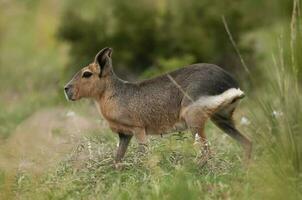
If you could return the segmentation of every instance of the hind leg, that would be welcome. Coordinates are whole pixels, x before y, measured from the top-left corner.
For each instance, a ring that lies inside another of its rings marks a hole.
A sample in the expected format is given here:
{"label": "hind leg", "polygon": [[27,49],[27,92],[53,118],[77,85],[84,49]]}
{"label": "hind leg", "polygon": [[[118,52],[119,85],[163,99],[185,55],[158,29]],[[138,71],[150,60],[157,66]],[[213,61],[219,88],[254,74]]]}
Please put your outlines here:
{"label": "hind leg", "polygon": [[203,151],[205,154],[209,154],[210,153],[210,149],[206,135],[205,130],[205,124],[209,116],[205,110],[191,109],[192,110],[187,110],[187,111],[183,113],[182,117],[185,121],[193,136],[193,140],[194,138],[195,140],[194,144],[201,144],[203,149]]}
{"label": "hind leg", "polygon": [[198,127],[194,127],[196,128],[191,127],[190,129],[192,133],[193,137],[194,141],[195,139],[194,145],[197,144],[201,144],[203,149],[203,151],[205,154],[209,154],[210,153],[210,149],[209,145],[204,128],[204,123],[202,123],[198,125],[200,126]]}
{"label": "hind leg", "polygon": [[[227,107],[232,108],[232,106],[237,104],[236,101],[244,97],[244,93],[239,89],[232,88],[225,91],[221,94],[212,96],[201,96],[193,102],[188,99],[184,99],[182,103],[181,117],[185,120],[187,125],[191,130],[193,134],[198,133],[199,136],[202,143],[205,144],[206,138],[204,131],[204,125],[207,119],[211,117],[216,113],[221,110]],[[218,122],[218,126],[223,127],[221,128],[227,129],[230,134],[231,134],[230,128],[224,128],[227,125],[223,125],[224,123],[219,120],[220,118],[216,120],[216,117],[213,117],[213,121],[219,121]],[[237,138],[236,134],[231,133]],[[207,150],[207,144],[205,148]]]}
{"label": "hind leg", "polygon": [[252,142],[243,135],[236,129],[232,116],[234,109],[233,109],[228,112],[222,112],[214,114],[211,118],[212,121],[222,130],[234,139],[238,141],[243,147],[245,151],[245,155],[247,159],[248,160],[249,160],[251,156],[252,146]]}

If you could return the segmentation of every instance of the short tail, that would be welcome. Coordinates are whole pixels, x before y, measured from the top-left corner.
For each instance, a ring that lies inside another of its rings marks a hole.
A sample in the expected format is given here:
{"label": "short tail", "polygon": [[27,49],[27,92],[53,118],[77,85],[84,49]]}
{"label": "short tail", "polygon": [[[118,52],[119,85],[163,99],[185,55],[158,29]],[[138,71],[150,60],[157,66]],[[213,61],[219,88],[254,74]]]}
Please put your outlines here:
{"label": "short tail", "polygon": [[236,88],[236,93],[234,98],[231,103],[231,104],[234,103],[239,100],[244,98],[245,97],[245,93],[241,90],[238,88],[237,90]]}
{"label": "short tail", "polygon": [[224,100],[224,104],[232,104],[245,97],[245,95],[243,91],[238,88],[233,88],[226,90],[222,95]]}

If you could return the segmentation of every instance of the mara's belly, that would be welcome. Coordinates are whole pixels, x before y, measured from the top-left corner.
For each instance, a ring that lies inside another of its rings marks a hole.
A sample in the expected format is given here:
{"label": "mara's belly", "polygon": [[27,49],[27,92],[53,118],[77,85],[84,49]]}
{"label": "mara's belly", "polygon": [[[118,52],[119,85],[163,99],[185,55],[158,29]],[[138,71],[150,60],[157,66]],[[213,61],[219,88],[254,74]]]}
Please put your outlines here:
{"label": "mara's belly", "polygon": [[156,127],[148,128],[147,126],[146,130],[146,134],[151,135],[167,134],[170,133],[184,131],[188,128],[185,122],[183,121],[179,121],[171,125],[164,125]]}

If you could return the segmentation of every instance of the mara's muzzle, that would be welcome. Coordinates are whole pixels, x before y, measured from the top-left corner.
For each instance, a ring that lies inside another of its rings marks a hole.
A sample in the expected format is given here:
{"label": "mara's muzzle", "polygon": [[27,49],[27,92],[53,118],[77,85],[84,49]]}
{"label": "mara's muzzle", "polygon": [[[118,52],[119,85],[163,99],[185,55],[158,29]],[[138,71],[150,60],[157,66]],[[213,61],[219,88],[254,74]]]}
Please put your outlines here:
{"label": "mara's muzzle", "polygon": [[73,97],[73,86],[71,85],[67,85],[64,87],[64,91],[66,99],[69,100],[74,101],[75,99]]}

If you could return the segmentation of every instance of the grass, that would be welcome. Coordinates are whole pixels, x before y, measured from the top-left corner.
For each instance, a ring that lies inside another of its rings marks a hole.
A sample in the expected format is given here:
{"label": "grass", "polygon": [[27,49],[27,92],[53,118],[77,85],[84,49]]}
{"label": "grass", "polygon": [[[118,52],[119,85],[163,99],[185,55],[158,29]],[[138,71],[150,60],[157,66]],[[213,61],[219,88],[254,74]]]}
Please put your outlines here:
{"label": "grass", "polygon": [[301,111],[301,88],[297,81],[297,75],[291,66],[291,62],[285,61],[282,53],[274,66],[268,69],[274,77],[274,81],[269,81],[262,96],[255,99],[258,109],[252,110],[253,127],[251,130],[254,134],[254,140],[257,144],[257,148],[255,160],[255,164],[252,170],[253,174],[252,182],[255,182],[259,192],[255,196],[256,198],[275,199],[301,199],[302,195],[301,191],[302,185],[302,150],[301,146],[302,142],[302,138],[301,134],[302,130],[301,122],[302,118]]}
{"label": "grass", "polygon": [[31,177],[25,173],[21,173],[16,177],[14,194],[22,199],[143,199],[198,199],[202,197],[206,199],[222,199],[230,197],[241,197],[241,190],[248,190],[248,184],[243,189],[240,185],[247,177],[240,158],[241,150],[232,140],[226,137],[220,138],[221,134],[210,127],[214,135],[210,138],[216,155],[205,164],[199,162],[201,159],[198,152],[198,148],[193,148],[192,143],[192,139],[189,134],[178,133],[168,137],[151,139],[148,153],[145,155],[138,153],[134,141],[129,150],[121,170],[115,169],[113,163],[116,139],[112,133],[107,132],[103,135],[98,136],[94,135],[84,138],[57,168],[46,173],[37,179]]}

